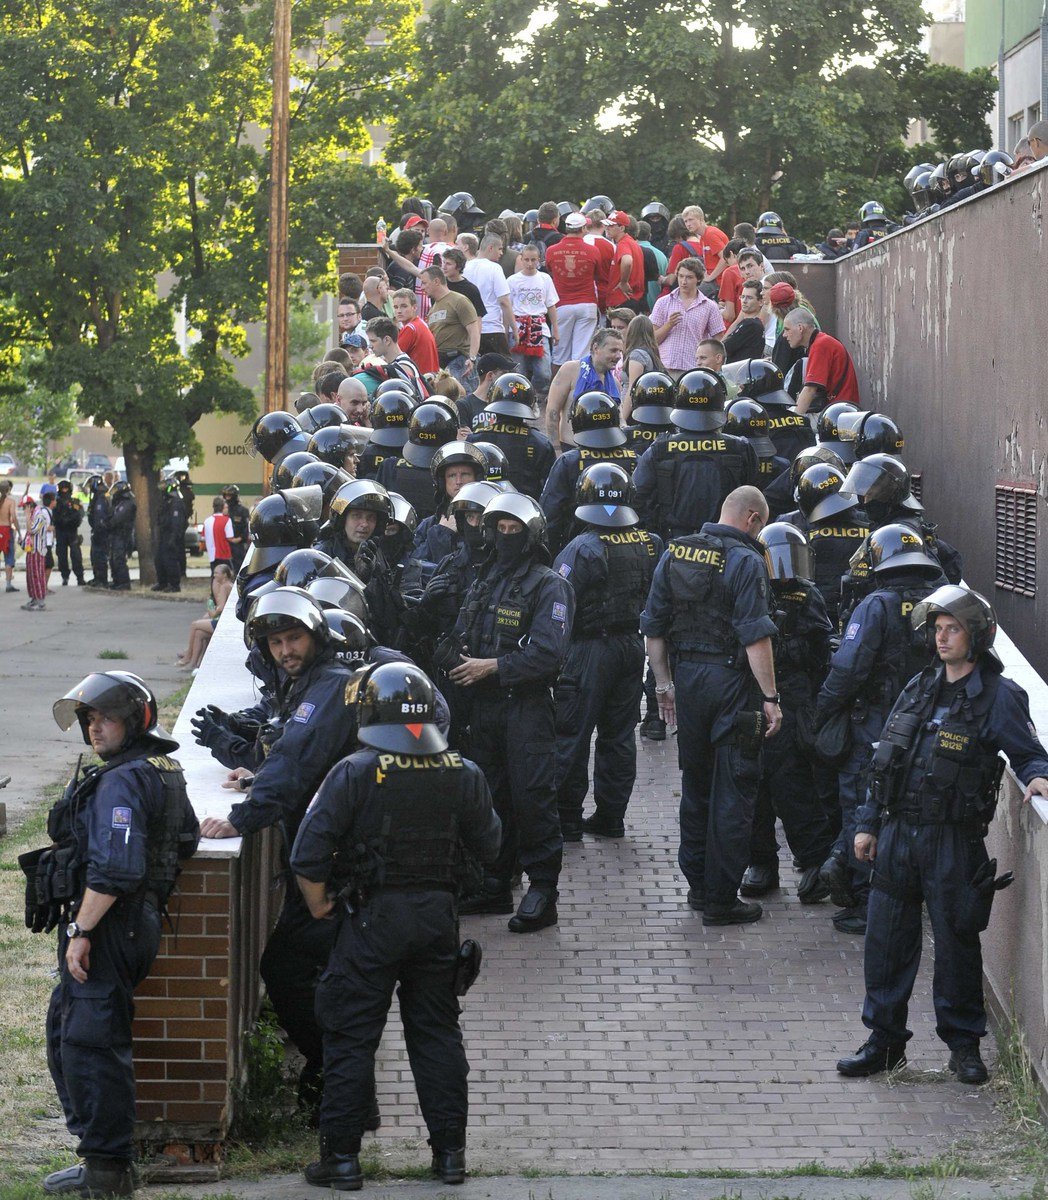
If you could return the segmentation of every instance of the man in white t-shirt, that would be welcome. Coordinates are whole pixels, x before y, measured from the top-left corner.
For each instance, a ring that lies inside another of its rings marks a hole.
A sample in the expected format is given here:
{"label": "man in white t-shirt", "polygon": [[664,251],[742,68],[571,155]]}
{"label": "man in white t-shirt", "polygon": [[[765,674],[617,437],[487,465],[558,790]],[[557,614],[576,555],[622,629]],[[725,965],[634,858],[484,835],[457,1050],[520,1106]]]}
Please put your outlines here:
{"label": "man in white t-shirt", "polygon": [[541,404],[548,393],[551,377],[550,345],[558,343],[558,292],[550,275],[539,271],[539,251],[537,246],[528,243],[520,252],[518,259],[520,270],[508,278],[509,297],[516,324],[517,340],[513,352],[516,369],[530,380]]}
{"label": "man in white t-shirt", "polygon": [[232,557],[231,543],[240,540],[235,538],[233,524],[223,497],[215,496],[212,503],[213,512],[203,523],[203,530],[206,552],[212,571],[217,563],[223,562],[231,565]]}
{"label": "man in white t-shirt", "polygon": [[503,248],[501,238],[495,234],[486,234],[481,242],[477,257],[467,261],[462,275],[480,291],[486,311],[481,324],[480,352],[508,354],[516,336],[514,316],[509,297],[509,288],[500,264]]}

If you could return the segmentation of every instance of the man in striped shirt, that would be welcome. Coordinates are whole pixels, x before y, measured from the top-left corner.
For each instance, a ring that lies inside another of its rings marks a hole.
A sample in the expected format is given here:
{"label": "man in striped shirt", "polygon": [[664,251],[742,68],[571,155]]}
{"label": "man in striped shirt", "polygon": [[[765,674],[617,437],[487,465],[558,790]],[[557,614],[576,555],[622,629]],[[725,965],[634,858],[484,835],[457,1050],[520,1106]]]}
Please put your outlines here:
{"label": "man in striped shirt", "polygon": [[657,301],[650,315],[663,364],[675,378],[695,367],[697,346],[704,338],[721,338],[726,327],[718,305],[698,290],[705,276],[704,264],[697,258],[686,258],[677,265],[677,287]]}

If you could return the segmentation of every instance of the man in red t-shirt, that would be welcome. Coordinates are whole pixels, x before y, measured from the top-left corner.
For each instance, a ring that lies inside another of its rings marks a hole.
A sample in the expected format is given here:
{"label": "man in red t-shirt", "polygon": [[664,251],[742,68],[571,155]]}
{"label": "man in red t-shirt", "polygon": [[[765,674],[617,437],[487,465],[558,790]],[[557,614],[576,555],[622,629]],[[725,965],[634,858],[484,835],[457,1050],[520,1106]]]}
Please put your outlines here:
{"label": "man in red t-shirt", "polygon": [[610,270],[607,303],[608,308],[625,307],[639,313],[644,311],[645,279],[643,252],[639,244],[630,233],[631,227],[635,232],[636,226],[627,212],[619,210],[614,212],[602,222],[608,237],[615,247]]}
{"label": "man in red t-shirt", "polygon": [[562,239],[545,250],[545,267],[558,293],[557,313],[559,340],[553,347],[553,362],[558,365],[581,358],[587,352],[598,322],[598,297],[601,281],[601,257],[597,248],[585,240],[586,218],[573,212],[565,220],[565,233]]}
{"label": "man in red t-shirt", "polygon": [[857,405],[860,401],[857,379],[853,363],[847,350],[837,339],[816,329],[814,316],[809,310],[797,306],[785,316],[783,332],[791,349],[806,348],[805,385],[797,397],[796,412],[803,414],[814,404],[819,408],[837,401],[849,401]]}
{"label": "man in red t-shirt", "polygon": [[724,265],[719,277],[719,287],[718,298],[725,324],[730,326],[739,312],[739,303],[744,282],[737,260],[739,252],[746,246],[742,239],[733,239],[728,241],[721,253],[721,260]]}
{"label": "man in red t-shirt", "polygon": [[414,292],[409,289],[400,289],[393,294],[394,313],[401,327],[398,334],[398,347],[409,356],[423,374],[439,372],[439,358],[435,339],[427,324],[417,314],[417,304]]}

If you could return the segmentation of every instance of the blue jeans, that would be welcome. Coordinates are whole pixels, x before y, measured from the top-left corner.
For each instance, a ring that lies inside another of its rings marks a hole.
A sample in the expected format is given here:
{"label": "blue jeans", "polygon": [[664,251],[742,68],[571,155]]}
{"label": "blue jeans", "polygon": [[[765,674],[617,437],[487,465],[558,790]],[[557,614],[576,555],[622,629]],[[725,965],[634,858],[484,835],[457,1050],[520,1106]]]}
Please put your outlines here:
{"label": "blue jeans", "polygon": [[452,375],[465,389],[467,394],[474,392],[479,383],[479,378],[476,372],[475,365],[467,370],[466,365],[467,359],[465,355],[458,354],[446,364],[446,368]]}
{"label": "blue jeans", "polygon": [[516,370],[527,378],[532,384],[540,403],[544,401],[548,393],[551,380],[551,364],[548,349],[544,346],[542,356],[526,355],[514,351],[511,355],[516,365]]}

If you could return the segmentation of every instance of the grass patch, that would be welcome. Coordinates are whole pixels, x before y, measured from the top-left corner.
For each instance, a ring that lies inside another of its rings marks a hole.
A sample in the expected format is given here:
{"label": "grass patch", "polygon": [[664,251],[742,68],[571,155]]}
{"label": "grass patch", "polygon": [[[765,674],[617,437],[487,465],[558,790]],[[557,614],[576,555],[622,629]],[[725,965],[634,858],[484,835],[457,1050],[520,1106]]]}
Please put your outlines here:
{"label": "grass patch", "polygon": [[128,652],[118,649],[103,649],[98,652],[97,658],[104,660],[125,660],[129,658]]}

